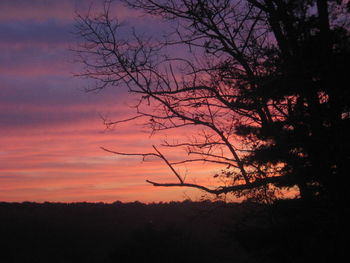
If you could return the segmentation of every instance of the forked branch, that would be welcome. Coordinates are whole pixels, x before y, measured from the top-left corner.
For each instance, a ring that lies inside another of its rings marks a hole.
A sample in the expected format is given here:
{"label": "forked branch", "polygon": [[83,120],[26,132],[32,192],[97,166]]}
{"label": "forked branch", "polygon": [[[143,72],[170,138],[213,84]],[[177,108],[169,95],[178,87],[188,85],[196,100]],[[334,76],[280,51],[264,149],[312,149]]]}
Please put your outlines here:
{"label": "forked branch", "polygon": [[153,147],[156,153],[128,153],[112,151],[105,148],[101,146],[101,149],[107,152],[119,155],[132,156],[141,156],[144,161],[146,157],[151,156],[157,157],[163,160],[175,175],[179,181],[179,183],[158,183],[150,180],[146,180],[146,182],[152,184],[153,186],[170,187],[187,187],[199,189],[212,194],[218,195],[233,192],[252,189],[271,184],[283,182],[286,178],[283,176],[276,176],[268,177],[260,179],[257,179],[253,182],[244,184],[240,184],[231,186],[221,186],[217,188],[213,189],[199,184],[185,183],[184,179],[180,175],[173,166],[163,154],[153,145]]}
{"label": "forked branch", "polygon": [[270,184],[280,183],[284,181],[286,177],[282,176],[276,176],[272,177],[268,177],[263,179],[258,179],[251,183],[247,184],[242,184],[230,186],[222,186],[215,189],[208,188],[204,186],[198,184],[182,183],[158,183],[148,180],[145,181],[155,186],[168,187],[187,187],[194,188],[206,191],[206,192],[217,195],[231,193],[229,192],[234,192],[256,188]]}

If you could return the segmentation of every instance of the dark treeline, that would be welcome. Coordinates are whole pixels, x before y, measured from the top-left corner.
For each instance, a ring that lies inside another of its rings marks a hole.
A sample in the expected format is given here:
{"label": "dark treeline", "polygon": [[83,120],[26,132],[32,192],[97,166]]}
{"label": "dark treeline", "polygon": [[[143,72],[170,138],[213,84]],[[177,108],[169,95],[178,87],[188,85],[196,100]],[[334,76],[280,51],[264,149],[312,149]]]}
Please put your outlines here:
{"label": "dark treeline", "polygon": [[332,262],[337,253],[337,225],[330,206],[324,204],[314,203],[311,210],[310,205],[301,200],[284,200],[271,205],[265,205],[247,202],[242,204],[218,202],[179,202],[144,204],[139,202],[127,203],[116,202],[112,204],[98,203],[0,203],[0,225],[1,245],[0,262],[155,262],[316,262]]}

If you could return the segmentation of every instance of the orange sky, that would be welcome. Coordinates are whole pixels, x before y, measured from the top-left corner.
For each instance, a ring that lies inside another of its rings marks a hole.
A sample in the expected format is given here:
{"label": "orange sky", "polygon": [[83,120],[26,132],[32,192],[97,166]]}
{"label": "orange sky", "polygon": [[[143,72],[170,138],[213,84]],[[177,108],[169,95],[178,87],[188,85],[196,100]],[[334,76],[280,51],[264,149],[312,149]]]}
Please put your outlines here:
{"label": "orange sky", "polygon": [[[22,128],[8,128],[2,131],[0,159],[1,158],[0,176],[1,184],[0,201],[63,201],[67,202],[76,201],[98,201],[111,202],[116,200],[127,201],[139,200],[145,202],[158,201],[181,200],[187,196],[195,199],[199,196],[188,189],[163,188],[155,188],[146,183],[146,179],[154,180],[162,182],[170,182],[175,180],[168,168],[162,163],[155,159],[142,162],[140,157],[117,156],[103,151],[98,147],[103,146],[115,150],[129,152],[150,152],[153,144],[159,143],[159,137],[152,138],[139,127],[126,125],[111,131],[105,130],[99,118],[91,112],[91,117],[74,123],[61,124],[57,126],[44,125]],[[197,174],[202,171],[195,169]]]}
{"label": "orange sky", "polygon": [[[115,150],[129,152],[150,152],[153,144],[160,145],[162,136],[150,137],[148,131],[138,123],[124,124],[112,130],[106,130],[100,117],[102,115],[116,119],[128,116],[132,113],[128,107],[132,99],[124,91],[106,90],[98,94],[82,92],[83,88],[90,84],[86,80],[73,77],[73,72],[79,71],[79,66],[73,62],[69,48],[75,45],[75,39],[71,33],[74,25],[74,11],[85,12],[92,1],[54,0],[0,0],[0,201],[38,201],[73,202],[88,201],[92,202],[137,201],[145,202],[179,200],[190,198],[197,201],[202,194],[198,191],[182,188],[155,188],[145,182],[146,179],[162,182],[176,182],[175,178],[164,164],[158,160],[149,160],[142,163],[140,158],[116,156],[100,149],[101,146]],[[113,12],[121,19],[133,25],[142,25],[141,30],[157,30],[155,21],[139,17],[137,13],[117,4],[113,8]],[[201,181],[209,185],[213,183],[214,168],[203,168],[201,163],[192,169],[188,166],[181,171],[188,173],[188,182]],[[100,1],[95,1],[93,8],[98,8]],[[168,157],[177,159],[180,157],[173,154]]]}

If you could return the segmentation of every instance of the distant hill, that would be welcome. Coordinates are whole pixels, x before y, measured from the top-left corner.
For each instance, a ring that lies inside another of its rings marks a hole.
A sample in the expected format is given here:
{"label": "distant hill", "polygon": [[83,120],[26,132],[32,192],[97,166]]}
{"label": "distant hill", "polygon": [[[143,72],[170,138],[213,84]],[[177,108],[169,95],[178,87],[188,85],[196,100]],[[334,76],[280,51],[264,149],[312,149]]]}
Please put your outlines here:
{"label": "distant hill", "polygon": [[112,204],[96,203],[0,203],[0,225],[1,245],[0,262],[65,262],[213,262],[302,262],[306,259],[314,259],[322,252],[319,258],[323,263],[335,253],[330,245],[336,237],[333,230],[328,231],[320,230],[333,222],[331,217],[317,217],[317,213],[323,213],[326,208],[322,207],[311,212],[296,199],[269,206],[251,203],[195,202],[176,202],[152,204],[116,202]]}

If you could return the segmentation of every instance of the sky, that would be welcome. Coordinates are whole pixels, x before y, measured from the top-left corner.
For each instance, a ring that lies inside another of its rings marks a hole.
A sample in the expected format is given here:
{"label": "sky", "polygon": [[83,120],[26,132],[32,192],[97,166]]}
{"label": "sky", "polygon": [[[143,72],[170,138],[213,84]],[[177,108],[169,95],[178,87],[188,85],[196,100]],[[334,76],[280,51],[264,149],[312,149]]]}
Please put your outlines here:
{"label": "sky", "polygon": [[[134,98],[121,89],[107,89],[97,93],[83,91],[90,83],[85,79],[73,76],[79,72],[81,66],[75,62],[71,49],[75,47],[77,38],[73,35],[76,11],[83,14],[89,9],[98,11],[100,1],[80,0],[0,0],[0,201],[17,202],[27,201],[44,202],[113,202],[118,200],[125,202],[139,201],[143,202],[176,201],[187,199],[198,200],[202,194],[198,191],[182,188],[165,188],[153,187],[145,182],[146,179],[159,182],[177,182],[166,166],[160,160],[150,159],[143,162],[139,157],[119,156],[103,151],[100,147],[127,152],[150,152],[154,144],[159,146],[162,136],[151,136],[148,130],[138,122],[124,124],[110,130],[104,126],[101,116],[116,119],[122,119],[129,116],[133,112],[130,108]],[[113,14],[130,25],[137,26],[146,33],[156,32],[161,23],[145,17],[117,3],[113,8]],[[215,171],[195,169],[189,180],[210,180],[200,178]],[[173,158],[179,158],[173,153]]]}

